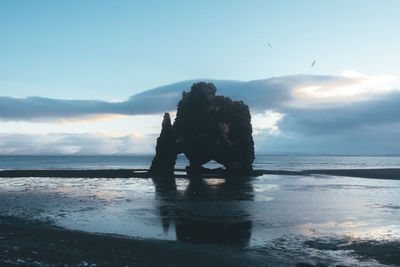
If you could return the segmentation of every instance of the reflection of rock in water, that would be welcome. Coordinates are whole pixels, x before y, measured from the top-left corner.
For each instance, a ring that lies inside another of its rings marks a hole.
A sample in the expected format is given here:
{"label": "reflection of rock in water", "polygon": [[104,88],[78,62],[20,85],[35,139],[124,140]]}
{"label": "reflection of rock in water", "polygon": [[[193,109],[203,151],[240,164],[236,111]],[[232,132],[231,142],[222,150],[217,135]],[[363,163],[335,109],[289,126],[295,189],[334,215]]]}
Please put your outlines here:
{"label": "reflection of rock in water", "polygon": [[169,226],[174,222],[177,240],[204,243],[224,244],[245,246],[248,245],[251,235],[252,222],[249,215],[241,204],[244,201],[249,201],[253,200],[253,188],[249,179],[239,179],[213,180],[204,180],[199,177],[191,177],[189,185],[184,192],[177,191],[175,180],[163,178],[153,178],[156,189],[156,197],[162,204],[159,209],[164,232],[168,232]]}
{"label": "reflection of rock in water", "polygon": [[[155,185],[156,193],[156,199],[162,203],[166,201],[174,201],[176,197],[177,190],[175,181],[174,177],[154,177],[153,181]],[[169,228],[171,219],[173,216],[171,208],[167,205],[160,205],[159,207],[162,224],[164,233],[168,233]]]}
{"label": "reflection of rock in water", "polygon": [[251,235],[252,221],[240,221],[236,222],[231,220],[227,221],[223,219],[219,221],[207,220],[197,220],[189,216],[187,217],[178,218],[176,222],[176,231],[177,239],[183,241],[189,241],[203,243],[228,244],[231,245],[240,245],[244,246],[248,245]]}

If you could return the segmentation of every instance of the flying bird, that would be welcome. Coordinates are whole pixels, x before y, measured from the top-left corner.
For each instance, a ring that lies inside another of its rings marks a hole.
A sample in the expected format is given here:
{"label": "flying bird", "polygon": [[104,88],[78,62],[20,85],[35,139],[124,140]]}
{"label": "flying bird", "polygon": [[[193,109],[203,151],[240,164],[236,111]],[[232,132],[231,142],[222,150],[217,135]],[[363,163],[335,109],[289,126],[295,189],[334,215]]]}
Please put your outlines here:
{"label": "flying bird", "polygon": [[272,46],[268,41],[267,44],[271,49],[272,47]]}
{"label": "flying bird", "polygon": [[316,59],[314,59],[314,60],[311,64],[311,68],[313,68],[314,67],[316,63]]}

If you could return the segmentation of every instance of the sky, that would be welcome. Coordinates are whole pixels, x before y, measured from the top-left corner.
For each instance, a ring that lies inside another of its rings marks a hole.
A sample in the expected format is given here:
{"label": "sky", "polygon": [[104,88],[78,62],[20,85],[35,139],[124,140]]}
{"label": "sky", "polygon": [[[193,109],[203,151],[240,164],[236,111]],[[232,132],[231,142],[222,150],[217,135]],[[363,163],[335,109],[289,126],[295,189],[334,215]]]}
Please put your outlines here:
{"label": "sky", "polygon": [[277,154],[393,155],[399,155],[400,112],[400,38],[399,1],[347,0],[343,1],[91,1],[19,1],[5,0],[0,2],[0,155],[39,154],[154,154],[155,139],[159,134],[163,111],[174,112],[182,90],[189,90],[192,83],[198,81],[211,81],[217,85],[217,92],[245,102],[251,107],[256,153]]}

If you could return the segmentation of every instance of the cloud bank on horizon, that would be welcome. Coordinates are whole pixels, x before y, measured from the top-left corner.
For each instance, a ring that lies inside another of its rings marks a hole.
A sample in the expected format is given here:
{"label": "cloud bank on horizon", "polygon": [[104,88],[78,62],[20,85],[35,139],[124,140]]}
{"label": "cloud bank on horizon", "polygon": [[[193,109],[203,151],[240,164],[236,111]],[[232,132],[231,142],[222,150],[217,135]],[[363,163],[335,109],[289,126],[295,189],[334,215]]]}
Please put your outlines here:
{"label": "cloud bank on horizon", "polygon": [[[322,75],[292,75],[252,81],[206,80],[215,84],[219,94],[228,96],[235,100],[242,100],[249,105],[252,113],[257,153],[359,154],[399,154],[400,146],[398,139],[400,131],[400,81],[398,77],[389,75],[367,76],[351,71],[336,76]],[[134,95],[125,101],[111,102],[92,100],[67,100],[38,97],[16,98],[0,96],[0,120],[4,122],[15,121],[40,122],[75,122],[94,119],[107,115],[133,115],[156,114],[175,110],[183,90],[190,90],[190,86],[198,80],[190,80],[159,87]],[[140,138],[133,136],[110,137],[95,135],[49,135],[43,136],[24,134],[1,134],[0,139],[0,154],[24,154],[30,151],[40,154],[46,153],[65,154],[99,154],[151,152],[155,138]],[[44,149],[29,150],[35,143]],[[136,148],[132,149],[122,148],[130,145]],[[38,142],[45,139],[54,141],[48,142]],[[22,138],[24,146],[20,146]]]}

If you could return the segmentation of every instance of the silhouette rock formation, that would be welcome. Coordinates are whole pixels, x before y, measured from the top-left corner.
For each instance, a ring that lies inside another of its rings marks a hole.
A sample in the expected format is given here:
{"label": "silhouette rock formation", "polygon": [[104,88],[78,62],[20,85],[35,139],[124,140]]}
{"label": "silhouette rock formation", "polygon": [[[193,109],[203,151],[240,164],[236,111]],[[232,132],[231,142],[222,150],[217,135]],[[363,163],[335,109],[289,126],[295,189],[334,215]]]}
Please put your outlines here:
{"label": "silhouette rock formation", "polygon": [[164,174],[172,174],[175,163],[177,154],[184,153],[189,160],[190,164],[188,171],[198,173],[202,171],[202,165],[212,160],[223,165],[228,172],[237,173],[247,173],[251,171],[254,158],[254,145],[252,134],[251,116],[248,106],[241,101],[232,101],[230,98],[222,96],[216,96],[216,87],[211,83],[200,82],[192,85],[190,93],[183,91],[182,98],[178,104],[177,115],[173,125],[171,123],[169,113],[165,113],[160,136],[157,140],[156,155],[149,170],[153,173]]}
{"label": "silhouette rock formation", "polygon": [[177,155],[178,154],[176,142],[176,139],[173,128],[171,124],[170,114],[165,112],[162,124],[162,129],[160,135],[157,139],[156,151],[156,155],[153,160],[150,168],[151,172],[156,173],[162,174],[163,173],[168,174],[173,173]]}

